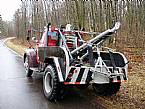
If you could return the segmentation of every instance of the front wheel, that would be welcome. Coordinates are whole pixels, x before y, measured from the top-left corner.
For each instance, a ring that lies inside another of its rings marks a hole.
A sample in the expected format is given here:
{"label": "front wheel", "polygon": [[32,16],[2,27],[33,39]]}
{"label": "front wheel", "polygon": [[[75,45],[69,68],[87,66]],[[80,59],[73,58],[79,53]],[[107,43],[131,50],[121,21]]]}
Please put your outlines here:
{"label": "front wheel", "polygon": [[93,87],[93,88],[96,94],[106,95],[110,95],[108,96],[115,94],[119,91],[121,85],[120,81],[119,83],[113,83],[99,84],[95,84],[94,82]]}
{"label": "front wheel", "polygon": [[55,68],[51,65],[48,65],[45,70],[45,73],[43,77],[43,88],[45,96],[47,97],[49,101],[52,101],[60,99],[62,96],[63,91],[62,86],[63,85],[59,82],[58,75]]}
{"label": "front wheel", "polygon": [[33,69],[32,71],[29,66],[28,56],[27,55],[24,62],[25,72],[26,70],[26,75],[27,77],[31,77],[33,73]]}

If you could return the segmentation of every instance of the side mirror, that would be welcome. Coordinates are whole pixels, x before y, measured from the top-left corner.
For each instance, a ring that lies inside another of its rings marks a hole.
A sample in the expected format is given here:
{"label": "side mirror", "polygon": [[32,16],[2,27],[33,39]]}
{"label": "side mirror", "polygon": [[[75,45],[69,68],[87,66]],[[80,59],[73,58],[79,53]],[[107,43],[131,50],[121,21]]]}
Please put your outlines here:
{"label": "side mirror", "polygon": [[32,42],[37,43],[38,43],[38,39],[37,41],[36,37],[32,37]]}

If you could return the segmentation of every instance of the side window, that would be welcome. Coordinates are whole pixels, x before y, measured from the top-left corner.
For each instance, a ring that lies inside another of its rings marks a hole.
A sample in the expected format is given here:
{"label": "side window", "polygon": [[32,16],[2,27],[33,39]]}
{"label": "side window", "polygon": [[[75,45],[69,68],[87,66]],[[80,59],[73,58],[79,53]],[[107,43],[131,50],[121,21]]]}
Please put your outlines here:
{"label": "side window", "polygon": [[50,32],[50,31],[47,33],[48,37],[48,46],[58,46],[58,33],[56,31]]}
{"label": "side window", "polygon": [[57,40],[58,38],[57,32],[48,32],[48,36],[51,36],[51,39]]}

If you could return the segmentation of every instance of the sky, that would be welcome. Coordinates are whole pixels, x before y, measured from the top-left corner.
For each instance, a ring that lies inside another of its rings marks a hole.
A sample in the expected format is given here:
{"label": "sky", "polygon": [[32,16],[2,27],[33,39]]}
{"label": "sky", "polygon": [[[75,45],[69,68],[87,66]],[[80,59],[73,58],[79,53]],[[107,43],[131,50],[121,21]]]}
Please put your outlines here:
{"label": "sky", "polygon": [[2,17],[3,20],[8,21],[12,21],[13,17],[14,14],[17,9],[20,8],[21,2],[21,0],[0,0],[0,13]]}

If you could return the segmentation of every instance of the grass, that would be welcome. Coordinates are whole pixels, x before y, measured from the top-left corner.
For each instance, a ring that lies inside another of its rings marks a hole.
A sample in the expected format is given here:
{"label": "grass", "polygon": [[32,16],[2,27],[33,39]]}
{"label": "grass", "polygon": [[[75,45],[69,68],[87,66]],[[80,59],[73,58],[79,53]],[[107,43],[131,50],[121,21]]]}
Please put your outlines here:
{"label": "grass", "polygon": [[19,40],[15,39],[10,39],[12,40],[8,40],[5,42],[6,46],[13,50],[22,56],[23,56],[24,53],[27,47],[26,45],[22,45]]}

